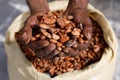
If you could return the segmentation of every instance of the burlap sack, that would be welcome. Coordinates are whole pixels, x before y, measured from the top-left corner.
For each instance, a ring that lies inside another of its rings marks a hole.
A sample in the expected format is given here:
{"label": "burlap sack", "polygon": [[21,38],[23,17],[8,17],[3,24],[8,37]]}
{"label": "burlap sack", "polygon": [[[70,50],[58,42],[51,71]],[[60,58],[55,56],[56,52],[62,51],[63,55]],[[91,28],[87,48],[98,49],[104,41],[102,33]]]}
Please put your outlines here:
{"label": "burlap sack", "polygon": [[[17,17],[15,20],[8,29],[6,34],[5,47],[7,55],[8,64],[8,71],[10,80],[112,80],[115,64],[116,55],[117,49],[117,40],[115,35],[112,29],[104,15],[99,11],[94,8],[94,7],[89,4],[88,6],[88,10],[89,16],[90,16],[99,23],[104,33],[103,35],[104,35],[105,40],[109,46],[109,48],[105,49],[104,53],[100,61],[96,63],[91,65],[83,70],[77,70],[72,72],[68,72],[63,74],[61,74],[53,78],[50,78],[49,75],[43,73],[37,72],[37,71],[33,66],[27,59],[24,54],[21,50],[16,41],[14,36],[15,32],[18,32],[23,26],[24,21],[25,21],[30,14],[29,12],[24,13]],[[52,11],[60,9],[65,9],[67,5],[68,2],[66,1],[57,1],[49,4],[50,8]]]}

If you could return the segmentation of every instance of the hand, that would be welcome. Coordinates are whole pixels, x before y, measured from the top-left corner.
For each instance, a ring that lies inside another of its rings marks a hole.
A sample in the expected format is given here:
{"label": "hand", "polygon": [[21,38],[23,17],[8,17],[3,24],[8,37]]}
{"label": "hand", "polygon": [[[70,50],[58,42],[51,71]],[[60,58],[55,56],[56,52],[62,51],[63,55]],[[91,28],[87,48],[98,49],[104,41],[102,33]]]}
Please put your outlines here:
{"label": "hand", "polygon": [[[38,18],[40,22],[40,17],[44,16],[42,15],[48,12],[49,10],[48,3],[47,5],[47,0],[27,0],[27,2],[31,11],[31,15],[29,17],[25,22],[24,26],[20,31],[15,34],[15,37],[22,50],[27,54],[31,55],[32,56],[40,56],[42,59],[42,57],[47,55],[52,52],[55,48],[56,46],[53,44],[51,44],[47,41],[40,41],[42,40],[38,41],[30,42],[30,40],[32,37],[32,29],[36,26],[34,25],[38,25],[39,24],[38,20]],[[53,46],[53,48],[49,48],[52,46]],[[49,50],[50,51],[46,52],[45,51]],[[42,50],[43,52],[41,52]]]}
{"label": "hand", "polygon": [[[87,15],[87,8],[88,0],[69,0],[69,3],[67,8],[65,12],[64,13],[65,16],[69,16],[69,15],[73,16],[73,20],[77,25],[77,26],[81,28],[82,31],[83,29],[83,34],[85,37],[87,41],[88,39],[88,43],[84,44],[86,43],[83,44],[82,42],[82,44],[78,43],[78,47],[77,48],[78,50],[82,50],[87,48],[89,46],[92,35],[92,24],[90,19]],[[69,50],[68,52],[70,53]]]}

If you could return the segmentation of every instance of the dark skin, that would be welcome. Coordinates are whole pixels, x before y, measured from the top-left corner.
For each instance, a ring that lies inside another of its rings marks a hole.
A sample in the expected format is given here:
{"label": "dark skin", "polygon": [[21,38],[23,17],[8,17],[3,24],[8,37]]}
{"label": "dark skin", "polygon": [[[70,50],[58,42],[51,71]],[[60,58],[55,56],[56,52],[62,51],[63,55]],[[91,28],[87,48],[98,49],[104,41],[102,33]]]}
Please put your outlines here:
{"label": "dark skin", "polygon": [[[64,13],[65,16],[71,15],[75,18],[73,19],[75,23],[76,23],[79,27],[81,23],[82,24],[84,28],[83,29],[83,33],[85,37],[88,41],[89,42],[85,44],[81,44],[77,43],[78,47],[76,48],[79,50],[83,50],[87,48],[89,46],[92,35],[92,24],[90,19],[87,15],[87,9],[88,1],[90,0],[69,0],[68,6]],[[74,53],[76,52],[71,49],[73,48],[69,48],[69,49],[68,53],[72,53],[69,51],[73,51]]]}
{"label": "dark skin", "polygon": [[[31,55],[31,56],[35,56],[36,50],[32,47],[30,46],[35,44],[35,41],[34,43],[32,42],[33,43],[29,43],[32,36],[32,28],[35,28],[33,26],[37,24],[38,24],[38,16],[41,17],[39,16],[43,16],[43,14],[49,12],[49,9],[47,0],[27,0],[27,3],[30,9],[31,13],[31,14],[25,22],[23,29],[20,30],[20,31],[15,34],[16,39],[19,45],[22,46],[24,52],[25,48],[30,48],[28,49],[27,49],[27,53]],[[41,45],[43,45],[43,46],[39,48],[39,47],[38,48],[41,50],[43,48],[47,46],[49,46],[49,44],[47,45],[40,44],[42,43],[38,41],[36,41],[37,44],[38,42],[38,46]],[[46,41],[41,42],[44,43],[46,42]],[[36,48],[37,48],[37,46],[35,46]]]}
{"label": "dark skin", "polygon": [[[56,52],[54,50],[56,46],[53,44],[49,44],[49,43],[44,45],[39,41],[37,41],[29,43],[32,36],[32,29],[34,25],[38,24],[38,16],[43,16],[43,14],[49,12],[49,9],[47,0],[27,0],[27,2],[31,12],[31,14],[27,20],[26,19],[25,24],[23,28],[24,29],[22,29],[18,32],[15,34],[16,39],[19,44],[20,45],[25,46],[22,48],[29,48],[27,52],[32,53],[32,56],[35,56],[40,54],[40,58],[43,58],[48,55],[52,52]],[[84,44],[80,44],[78,43],[79,46],[77,48],[78,50],[82,50],[87,48],[89,45],[91,39],[92,33],[92,26],[91,21],[87,15],[87,10],[88,0],[69,0],[69,3],[67,8],[64,13],[65,16],[72,15],[74,18],[73,19],[75,23],[76,23],[79,27],[81,23],[82,24],[84,28],[83,29],[83,33],[85,37],[88,41],[88,43]],[[73,54],[75,52],[69,48],[68,47],[68,51],[65,53],[72,53],[70,52],[71,50]],[[53,46],[53,50],[51,47],[46,53],[46,48],[50,47]],[[43,45],[42,47],[38,47],[39,45]],[[38,46],[37,46],[34,44],[38,44]],[[34,45],[34,47],[33,47],[30,45]],[[44,43],[44,42],[45,41],[41,42]],[[44,50],[41,49],[45,48],[44,49]],[[36,50],[35,48],[36,46]],[[76,53],[75,55],[77,55]],[[34,52],[36,53],[33,53]]]}

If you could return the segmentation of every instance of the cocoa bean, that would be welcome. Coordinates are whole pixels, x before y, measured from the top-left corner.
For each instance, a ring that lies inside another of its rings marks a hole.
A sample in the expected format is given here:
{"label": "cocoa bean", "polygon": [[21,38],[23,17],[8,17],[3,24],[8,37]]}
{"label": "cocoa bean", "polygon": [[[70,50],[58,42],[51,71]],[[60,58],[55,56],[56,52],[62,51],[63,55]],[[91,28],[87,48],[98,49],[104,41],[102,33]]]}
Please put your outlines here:
{"label": "cocoa bean", "polygon": [[33,37],[31,38],[31,42],[36,41],[36,39],[37,38]]}
{"label": "cocoa bean", "polygon": [[40,34],[36,34],[35,37],[35,38],[39,39],[37,38],[40,38],[41,35]]}
{"label": "cocoa bean", "polygon": [[51,34],[46,31],[47,30],[41,29],[42,34],[49,38],[51,38]]}
{"label": "cocoa bean", "polygon": [[70,39],[69,36],[63,36],[60,40],[61,43],[65,43],[66,42]]}
{"label": "cocoa bean", "polygon": [[52,38],[55,40],[59,40],[60,38],[58,35],[54,34],[52,34]]}
{"label": "cocoa bean", "polygon": [[73,34],[71,35],[78,36],[80,35],[80,30],[79,32],[75,27],[71,33]]}
{"label": "cocoa bean", "polygon": [[58,25],[62,28],[66,25],[64,21],[61,19],[57,19],[57,21]]}
{"label": "cocoa bean", "polygon": [[61,47],[57,47],[57,50],[61,51],[63,49]]}
{"label": "cocoa bean", "polygon": [[60,47],[63,45],[62,43],[58,42],[57,41],[57,46]]}
{"label": "cocoa bean", "polygon": [[65,28],[66,28],[66,33],[70,33],[72,31],[72,27],[71,24],[67,24]]}
{"label": "cocoa bean", "polygon": [[43,40],[47,39],[46,38],[46,36],[42,35],[41,35],[40,39]]}
{"label": "cocoa bean", "polygon": [[45,18],[44,21],[45,24],[54,24],[56,21],[56,19]]}
{"label": "cocoa bean", "polygon": [[57,41],[53,39],[50,39],[50,42],[55,43],[57,43]]}
{"label": "cocoa bean", "polygon": [[50,71],[51,75],[54,75],[54,72],[56,68],[54,65],[51,69],[50,67],[49,73]]}
{"label": "cocoa bean", "polygon": [[69,72],[75,70],[72,68],[68,68],[67,71]]}
{"label": "cocoa bean", "polygon": [[45,29],[49,29],[49,26],[45,24],[39,24],[40,28]]}

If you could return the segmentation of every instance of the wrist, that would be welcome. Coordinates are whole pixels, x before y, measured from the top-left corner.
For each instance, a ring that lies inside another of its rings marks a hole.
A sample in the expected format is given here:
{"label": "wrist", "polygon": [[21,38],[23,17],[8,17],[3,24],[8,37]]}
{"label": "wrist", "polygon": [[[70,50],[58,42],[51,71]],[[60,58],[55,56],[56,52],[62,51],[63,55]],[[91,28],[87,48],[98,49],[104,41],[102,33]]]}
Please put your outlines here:
{"label": "wrist", "polygon": [[27,0],[27,3],[30,9],[31,13],[37,12],[38,11],[42,11],[43,9],[47,11],[49,11],[49,9],[48,5],[47,0]]}
{"label": "wrist", "polygon": [[83,9],[87,9],[88,1],[90,0],[69,0],[69,2],[71,5],[72,6],[76,8],[79,8],[85,10]]}

